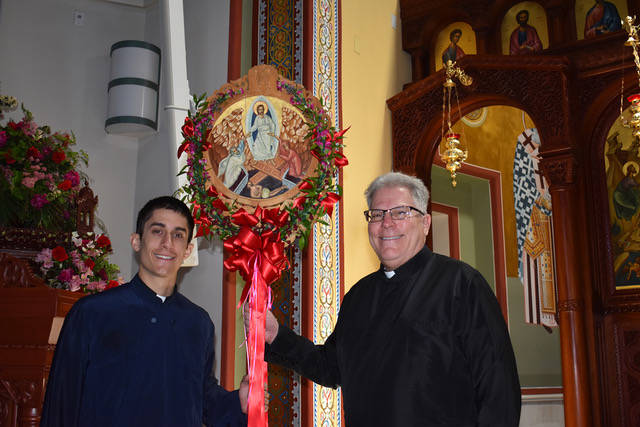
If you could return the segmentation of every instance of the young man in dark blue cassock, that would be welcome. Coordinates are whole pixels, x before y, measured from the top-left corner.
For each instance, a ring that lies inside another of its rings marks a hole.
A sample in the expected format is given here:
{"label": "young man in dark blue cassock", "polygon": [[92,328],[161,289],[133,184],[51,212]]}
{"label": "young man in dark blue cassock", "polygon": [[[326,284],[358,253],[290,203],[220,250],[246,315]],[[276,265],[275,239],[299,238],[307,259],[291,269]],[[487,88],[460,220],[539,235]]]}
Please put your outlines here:
{"label": "young man in dark blue cassock", "polygon": [[129,283],[99,294],[85,297],[76,302],[66,317],[58,342],[47,386],[41,426],[73,427],[78,426],[185,426],[200,427],[204,424],[219,426],[245,426],[248,384],[244,381],[239,390],[230,393],[218,385],[212,373],[214,358],[214,327],[206,311],[188,300],[175,289],[177,273],[183,261],[192,251],[193,219],[187,206],[174,197],[161,197],[149,201],[138,214],[136,230],[131,237],[131,244],[138,257],[139,272]]}

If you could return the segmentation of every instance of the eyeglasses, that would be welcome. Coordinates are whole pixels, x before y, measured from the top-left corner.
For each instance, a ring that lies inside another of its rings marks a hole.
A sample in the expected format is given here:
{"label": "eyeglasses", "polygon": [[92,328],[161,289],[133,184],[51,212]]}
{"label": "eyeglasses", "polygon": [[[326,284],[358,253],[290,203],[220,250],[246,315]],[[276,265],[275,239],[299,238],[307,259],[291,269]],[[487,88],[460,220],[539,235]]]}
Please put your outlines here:
{"label": "eyeglasses", "polygon": [[380,209],[371,209],[363,212],[368,223],[372,223],[379,222],[383,221],[386,213],[389,213],[392,220],[401,221],[413,216],[412,211],[418,212],[421,216],[425,213],[416,208],[411,206],[398,206],[386,210]]}

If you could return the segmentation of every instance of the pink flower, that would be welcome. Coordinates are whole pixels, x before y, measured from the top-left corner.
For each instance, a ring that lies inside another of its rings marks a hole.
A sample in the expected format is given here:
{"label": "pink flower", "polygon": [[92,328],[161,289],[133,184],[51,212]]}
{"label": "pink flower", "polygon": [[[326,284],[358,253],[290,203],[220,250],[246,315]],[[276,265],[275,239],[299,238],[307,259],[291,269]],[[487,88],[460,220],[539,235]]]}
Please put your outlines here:
{"label": "pink flower", "polygon": [[25,122],[24,120],[19,123],[25,135],[29,136],[33,136],[35,133],[38,127],[36,123],[32,121]]}
{"label": "pink flower", "polygon": [[30,176],[32,177],[24,177],[22,180],[22,185],[23,185],[28,188],[34,188],[35,185],[39,179],[39,178],[35,176]]}
{"label": "pink flower", "polygon": [[0,148],[4,147],[8,138],[6,132],[7,131],[0,131]]}
{"label": "pink flower", "polygon": [[52,252],[51,248],[46,248],[36,255],[36,262],[41,263],[43,269],[47,270],[53,267]]}
{"label": "pink flower", "polygon": [[81,280],[79,276],[75,275],[74,275],[69,283],[69,289],[70,291],[75,292],[81,289]]}
{"label": "pink flower", "polygon": [[48,201],[45,195],[41,194],[35,194],[31,200],[30,203],[33,207],[40,209],[48,203]]}

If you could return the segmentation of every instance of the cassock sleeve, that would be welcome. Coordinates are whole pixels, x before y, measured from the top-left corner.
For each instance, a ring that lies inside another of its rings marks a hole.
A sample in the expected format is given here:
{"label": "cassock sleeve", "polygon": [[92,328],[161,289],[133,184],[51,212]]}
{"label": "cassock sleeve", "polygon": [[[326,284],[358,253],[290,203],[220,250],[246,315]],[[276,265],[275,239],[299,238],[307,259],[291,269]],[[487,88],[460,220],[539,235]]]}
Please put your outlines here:
{"label": "cassock sleeve", "polygon": [[266,344],[265,358],[268,362],[273,363],[292,369],[310,380],[327,387],[337,388],[341,383],[340,373],[337,362],[336,341],[336,334],[339,328],[340,318],[333,332],[327,339],[323,345],[316,345],[306,338],[298,335],[280,324],[278,333],[271,345]]}
{"label": "cassock sleeve", "polygon": [[64,321],[57,344],[48,379],[40,426],[45,427],[73,427],[78,426],[84,380],[88,359],[88,331],[91,326],[87,324],[83,302],[82,299],[74,304]]}
{"label": "cassock sleeve", "polygon": [[476,272],[461,298],[458,314],[459,325],[465,353],[469,361],[476,394],[476,405],[478,409],[478,427],[518,427],[521,405],[521,392],[515,359],[507,328],[498,302],[491,288],[480,274]]}
{"label": "cassock sleeve", "polygon": [[213,365],[215,357],[214,342],[214,331],[212,323],[208,341],[206,362],[204,368],[205,370],[203,390],[203,408],[204,410],[203,419],[205,426],[226,427],[242,427],[247,425],[247,419],[246,415],[242,413],[240,403],[238,390],[230,392],[219,385],[213,373]]}

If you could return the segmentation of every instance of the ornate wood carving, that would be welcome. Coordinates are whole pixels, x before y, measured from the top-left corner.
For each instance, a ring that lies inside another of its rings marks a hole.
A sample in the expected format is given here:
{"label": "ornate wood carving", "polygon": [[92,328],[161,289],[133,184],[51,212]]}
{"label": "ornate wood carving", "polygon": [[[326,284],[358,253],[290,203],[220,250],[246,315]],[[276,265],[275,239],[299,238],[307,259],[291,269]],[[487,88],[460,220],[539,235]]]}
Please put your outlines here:
{"label": "ornate wood carving", "polygon": [[576,179],[577,167],[577,162],[574,156],[569,154],[550,158],[542,158],[541,167],[543,172],[547,178],[552,189],[555,187],[558,188],[566,187],[574,183]]}
{"label": "ornate wood carving", "polygon": [[602,378],[603,385],[606,389],[605,397],[608,404],[605,407],[606,419],[610,422],[605,425],[614,425],[624,427],[636,427],[640,418],[640,329],[636,326],[640,317],[636,314],[624,314],[620,315],[614,315],[605,322],[604,337],[610,350],[600,355],[606,362],[605,374]]}
{"label": "ornate wood carving", "polygon": [[40,394],[42,390],[42,386],[35,381],[26,379],[11,379],[1,378],[0,383],[0,417],[6,416],[8,423],[3,425],[11,426],[15,425],[26,426],[38,426],[40,417]]}
{"label": "ornate wood carving", "polygon": [[85,234],[94,230],[94,213],[98,202],[98,198],[93,192],[85,181],[85,186],[79,191],[76,205],[76,226],[78,233]]}
{"label": "ornate wood carving", "polygon": [[52,325],[55,317],[64,317],[71,307],[83,294],[48,287],[31,272],[27,260],[15,258],[5,252],[0,255],[0,425],[9,427],[38,425],[46,381],[56,345],[49,344],[52,334]]}
{"label": "ornate wood carving", "polygon": [[[495,104],[510,105],[521,108],[528,112],[536,123],[540,124],[539,131],[544,141],[562,140],[569,128],[568,117],[568,61],[562,57],[518,57],[484,55],[480,56],[465,56],[458,63],[475,81],[468,89],[459,85],[461,115],[466,114],[482,106]],[[442,113],[442,84],[444,80],[443,72],[439,72],[411,86],[387,101],[388,105],[392,112],[394,169],[413,170],[416,164],[424,164],[428,155],[421,157],[415,153],[433,152],[433,147],[419,147],[437,143],[440,136]]]}
{"label": "ornate wood carving", "polygon": [[27,251],[38,251],[45,247],[66,246],[70,241],[70,233],[66,232],[60,232],[37,229],[7,228],[0,228],[0,248],[7,249]]}
{"label": "ornate wood carving", "polygon": [[583,301],[578,299],[574,299],[570,300],[558,301],[557,311],[558,313],[562,312],[577,311],[581,311],[584,307]]}
{"label": "ornate wood carving", "polygon": [[0,288],[28,288],[40,286],[46,286],[43,280],[33,274],[27,262],[4,253],[0,253]]}

